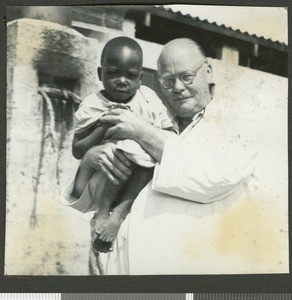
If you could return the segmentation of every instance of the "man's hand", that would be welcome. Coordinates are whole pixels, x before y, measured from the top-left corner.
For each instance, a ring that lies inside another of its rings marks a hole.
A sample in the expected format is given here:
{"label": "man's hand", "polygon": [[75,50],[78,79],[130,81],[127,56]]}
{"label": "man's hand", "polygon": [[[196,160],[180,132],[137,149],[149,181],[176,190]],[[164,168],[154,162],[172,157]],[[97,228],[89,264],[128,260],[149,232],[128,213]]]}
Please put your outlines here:
{"label": "man's hand", "polygon": [[84,157],[84,163],[88,164],[93,168],[99,171],[102,171],[112,183],[118,185],[120,180],[126,180],[131,173],[131,163],[126,157],[122,151],[118,149],[116,149],[116,145],[113,143],[106,143],[108,144],[96,146],[88,150]]}
{"label": "man's hand", "polygon": [[126,139],[132,139],[139,143],[139,139],[143,134],[143,133],[147,127],[151,126],[143,117],[135,115],[134,113],[128,110],[122,109],[113,109],[100,119],[100,123],[110,123],[114,125],[105,132],[104,138],[109,139],[119,139],[117,140]]}
{"label": "man's hand", "polygon": [[141,145],[143,149],[147,152],[158,162],[160,162],[165,144],[167,139],[170,137],[170,133],[162,129],[156,128],[145,119],[141,116],[136,115],[132,112],[128,110],[120,109],[113,109],[100,119],[100,123],[110,123],[114,125],[105,132],[104,138],[107,138],[120,140],[123,139],[130,139],[135,141]]}

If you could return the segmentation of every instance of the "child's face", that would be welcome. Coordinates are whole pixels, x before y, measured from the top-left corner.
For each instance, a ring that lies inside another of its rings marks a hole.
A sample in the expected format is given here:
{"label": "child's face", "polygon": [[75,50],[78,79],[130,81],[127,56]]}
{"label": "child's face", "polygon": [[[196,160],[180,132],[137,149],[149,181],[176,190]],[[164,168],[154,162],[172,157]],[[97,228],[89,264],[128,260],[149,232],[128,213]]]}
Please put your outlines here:
{"label": "child's face", "polygon": [[136,92],[139,87],[141,82],[142,72],[142,66],[141,57],[134,51],[128,48],[123,48],[119,51],[108,51],[105,57],[102,68],[98,70],[99,79],[102,80],[105,91],[109,100],[117,102],[127,102]]}

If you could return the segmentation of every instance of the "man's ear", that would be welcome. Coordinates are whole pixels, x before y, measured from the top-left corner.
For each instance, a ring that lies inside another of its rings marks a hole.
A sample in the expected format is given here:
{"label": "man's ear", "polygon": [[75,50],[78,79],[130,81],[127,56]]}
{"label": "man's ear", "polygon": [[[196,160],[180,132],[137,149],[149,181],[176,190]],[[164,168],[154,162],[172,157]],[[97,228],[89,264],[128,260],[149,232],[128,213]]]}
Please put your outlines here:
{"label": "man's ear", "polygon": [[215,84],[213,73],[212,67],[208,62],[207,69],[207,80],[208,84]]}
{"label": "man's ear", "polygon": [[101,70],[102,71],[101,67],[98,67],[97,70],[98,78],[101,82],[102,80],[101,76],[102,78],[101,74]]}
{"label": "man's ear", "polygon": [[212,68],[213,67],[209,64],[208,63],[207,70],[207,81],[209,85],[209,88],[211,96],[212,97],[214,96],[215,82],[213,73]]}

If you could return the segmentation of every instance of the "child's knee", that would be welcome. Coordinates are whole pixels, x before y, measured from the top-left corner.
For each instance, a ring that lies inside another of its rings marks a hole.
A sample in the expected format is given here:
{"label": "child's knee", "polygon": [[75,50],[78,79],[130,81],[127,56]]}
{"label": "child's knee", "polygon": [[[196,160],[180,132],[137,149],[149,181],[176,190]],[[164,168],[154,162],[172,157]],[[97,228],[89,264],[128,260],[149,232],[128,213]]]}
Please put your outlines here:
{"label": "child's knee", "polygon": [[76,199],[79,199],[83,193],[86,187],[86,183],[82,181],[78,180],[76,180],[75,183],[72,194]]}

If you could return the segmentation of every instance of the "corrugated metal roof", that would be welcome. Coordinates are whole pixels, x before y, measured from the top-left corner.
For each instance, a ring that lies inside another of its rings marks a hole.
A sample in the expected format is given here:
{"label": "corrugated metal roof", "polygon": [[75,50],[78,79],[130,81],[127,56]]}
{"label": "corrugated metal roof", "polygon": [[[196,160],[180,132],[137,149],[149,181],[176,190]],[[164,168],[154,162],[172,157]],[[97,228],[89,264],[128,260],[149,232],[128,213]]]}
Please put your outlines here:
{"label": "corrugated metal roof", "polygon": [[[269,42],[287,46],[287,37],[282,37],[278,34],[277,39],[269,37],[265,34],[261,35],[252,31],[251,29],[247,30],[243,23],[238,29],[233,25],[226,24],[227,22],[225,20],[225,24],[217,20],[210,20],[213,18],[202,18],[199,14],[194,7],[198,8],[198,6],[191,5],[156,5],[155,7],[159,10],[163,10],[183,17],[191,19],[195,21],[207,24],[213,26],[218,27],[226,31],[226,32],[231,31],[248,36],[252,37]],[[223,7],[222,8],[222,14],[225,14],[226,12]],[[288,28],[283,28],[284,32]]]}

